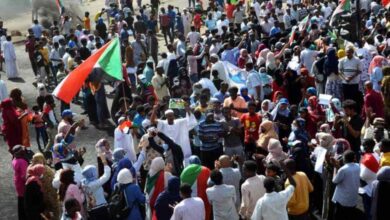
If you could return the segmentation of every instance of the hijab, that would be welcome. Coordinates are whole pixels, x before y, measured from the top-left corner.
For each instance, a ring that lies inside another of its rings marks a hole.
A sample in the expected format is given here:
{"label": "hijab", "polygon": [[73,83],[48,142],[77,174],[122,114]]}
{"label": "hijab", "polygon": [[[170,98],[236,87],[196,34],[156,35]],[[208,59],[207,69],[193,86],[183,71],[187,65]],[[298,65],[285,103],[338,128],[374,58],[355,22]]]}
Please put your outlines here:
{"label": "hijab", "polygon": [[334,153],[336,158],[337,158],[343,155],[343,154],[346,150],[350,150],[351,148],[349,143],[346,139],[342,138],[341,138],[334,140],[333,151]]}
{"label": "hijab", "polygon": [[324,148],[329,150],[330,149],[331,149],[333,145],[335,140],[333,136],[331,134],[320,132],[321,133],[317,133],[317,136],[319,140],[319,145]]}
{"label": "hijab", "polygon": [[45,170],[45,166],[41,164],[36,164],[38,165],[33,165],[33,166],[28,168],[27,173],[28,179],[27,177],[26,185],[31,184],[29,183],[36,182],[40,187],[41,191],[43,191],[41,179],[41,176],[44,174]]}
{"label": "hijab", "polygon": [[267,146],[269,154],[267,155],[266,160],[267,163],[272,162],[270,161],[275,160],[279,162],[288,158],[288,156],[284,151],[283,153],[283,148],[279,140],[272,138],[269,141],[268,146]]}
{"label": "hijab", "polygon": [[280,109],[280,105],[284,104],[288,105],[288,100],[284,98],[283,97],[272,111],[271,113],[273,121],[274,120],[275,120],[277,116],[277,115],[281,115],[285,117],[289,117],[290,113],[289,107],[288,107],[285,109],[284,110]]}
{"label": "hijab", "polygon": [[98,172],[96,166],[92,165],[88,165],[82,170],[82,174],[84,178],[83,183],[83,184],[87,184],[94,181],[98,179]]}
{"label": "hijab", "polygon": [[374,69],[374,68],[378,67],[382,68],[383,66],[386,62],[387,61],[385,57],[378,55],[376,55],[372,60],[369,65],[368,72],[368,74],[372,74],[372,73]]}
{"label": "hijab", "polygon": [[278,139],[278,136],[274,128],[273,122],[271,121],[265,121],[261,123],[260,128],[264,129],[264,134],[262,131],[259,136],[259,140],[257,142],[258,145],[263,148],[267,148],[268,146],[269,141],[271,138]]}
{"label": "hijab", "polygon": [[251,100],[251,98],[248,94],[247,92],[247,95],[243,95],[243,91],[246,90],[248,93],[248,88],[244,86],[242,88],[241,86],[240,92],[240,96],[247,102]]}
{"label": "hijab", "polygon": [[135,177],[136,177],[136,172],[134,168],[132,163],[129,158],[122,158],[118,163],[114,171],[114,173],[112,177],[111,184],[112,189],[114,189],[115,185],[117,182],[117,178],[120,171],[125,168],[130,170],[131,174]]}
{"label": "hijab", "polygon": [[[272,104],[271,100],[267,99],[266,99],[262,101],[261,106],[261,114],[265,114],[269,113],[272,109]],[[262,107],[267,104],[268,106],[268,110],[266,110]]]}
{"label": "hijab", "polygon": [[41,153],[35,153],[32,158],[32,165],[42,164],[44,165],[46,164],[46,160],[43,154]]}
{"label": "hijab", "polygon": [[157,157],[153,159],[151,163],[148,175],[151,177],[155,176],[159,171],[164,170],[165,166],[165,162],[163,158],[161,157]]}
{"label": "hijab", "polygon": [[168,182],[167,187],[158,197],[155,204],[156,214],[157,219],[170,219],[173,213],[173,210],[170,206],[181,201],[181,199],[179,191],[181,182],[180,183],[180,178],[176,177],[177,176],[173,176],[169,178]]}
{"label": "hijab", "polygon": [[268,69],[273,70],[277,67],[276,65],[276,61],[274,53],[270,52],[268,54],[267,52],[266,61],[266,68]]}
{"label": "hijab", "polygon": [[326,75],[330,75],[332,73],[338,74],[338,58],[336,55],[336,50],[333,48],[329,48],[327,52],[327,56],[326,56],[324,64],[324,70]]}
{"label": "hijab", "polygon": [[189,164],[194,164],[201,165],[201,161],[198,156],[194,155],[193,155],[191,156],[190,156],[189,160]]}
{"label": "hijab", "polygon": [[130,170],[126,168],[123,169],[118,173],[117,178],[118,179],[116,179],[118,183],[122,184],[126,184],[133,183],[133,176]]}

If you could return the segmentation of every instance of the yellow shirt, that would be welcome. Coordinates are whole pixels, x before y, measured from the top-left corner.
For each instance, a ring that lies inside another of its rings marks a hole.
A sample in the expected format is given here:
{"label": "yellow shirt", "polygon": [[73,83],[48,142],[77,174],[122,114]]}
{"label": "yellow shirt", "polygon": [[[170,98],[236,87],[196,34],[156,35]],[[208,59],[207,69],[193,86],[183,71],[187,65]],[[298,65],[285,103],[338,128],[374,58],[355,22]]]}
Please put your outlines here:
{"label": "yellow shirt", "polygon": [[44,64],[47,65],[49,64],[49,52],[47,48],[45,47],[43,47],[43,48],[39,50],[42,55],[44,60]]}
{"label": "yellow shirt", "polygon": [[[296,185],[295,190],[293,195],[289,201],[287,206],[289,215],[299,215],[303,214],[307,212],[309,208],[309,193],[313,191],[313,187],[310,181],[307,177],[305,173],[301,172],[296,172],[296,173],[293,177],[296,183]],[[286,187],[290,184],[288,178],[285,183],[285,187]]]}
{"label": "yellow shirt", "polygon": [[383,153],[383,155],[381,157],[380,161],[380,165],[381,167],[386,166],[390,166],[390,152],[386,152],[388,153]]}

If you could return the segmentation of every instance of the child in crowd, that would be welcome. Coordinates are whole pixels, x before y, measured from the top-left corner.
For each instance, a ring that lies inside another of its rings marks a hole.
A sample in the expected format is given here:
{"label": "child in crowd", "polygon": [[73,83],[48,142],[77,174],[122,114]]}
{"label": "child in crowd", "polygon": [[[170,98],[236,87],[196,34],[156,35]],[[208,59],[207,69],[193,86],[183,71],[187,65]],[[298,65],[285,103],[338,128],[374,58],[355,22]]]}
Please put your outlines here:
{"label": "child in crowd", "polygon": [[[32,124],[34,125],[36,133],[36,140],[39,148],[42,149],[47,145],[48,139],[46,131],[45,123],[42,117],[43,117],[43,113],[40,110],[39,106],[36,105],[32,107],[33,112],[32,117]],[[42,138],[43,145],[41,145],[41,140]]]}
{"label": "child in crowd", "polygon": [[275,181],[275,191],[278,192],[282,191],[283,189],[283,181],[278,174],[280,173],[280,168],[275,164],[271,162],[266,165],[266,169],[265,173],[267,177],[272,177]]}

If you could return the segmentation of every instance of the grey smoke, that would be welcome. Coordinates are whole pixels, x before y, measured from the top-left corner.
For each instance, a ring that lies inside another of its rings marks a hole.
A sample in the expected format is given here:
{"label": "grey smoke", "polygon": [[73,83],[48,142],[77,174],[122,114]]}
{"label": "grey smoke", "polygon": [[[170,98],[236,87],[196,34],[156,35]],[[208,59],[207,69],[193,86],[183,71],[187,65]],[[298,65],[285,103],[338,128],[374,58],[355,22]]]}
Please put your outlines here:
{"label": "grey smoke", "polygon": [[[45,28],[49,28],[52,22],[55,20],[59,22],[61,20],[59,11],[56,4],[56,0],[31,0],[32,16],[32,20],[38,19]],[[61,0],[65,8],[65,11],[64,15],[68,15],[72,20],[74,24],[80,23],[76,16],[82,17],[82,11],[80,5],[80,0]]]}

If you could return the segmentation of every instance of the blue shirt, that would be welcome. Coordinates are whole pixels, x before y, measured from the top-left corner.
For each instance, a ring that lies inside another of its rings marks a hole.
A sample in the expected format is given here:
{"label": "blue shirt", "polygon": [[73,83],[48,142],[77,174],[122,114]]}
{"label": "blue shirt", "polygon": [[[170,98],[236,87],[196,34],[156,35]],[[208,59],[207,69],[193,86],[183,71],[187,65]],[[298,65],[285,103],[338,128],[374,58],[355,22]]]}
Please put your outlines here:
{"label": "blue shirt", "polygon": [[202,142],[202,146],[200,148],[201,151],[209,151],[214,150],[220,147],[221,147],[219,140],[219,136],[223,133],[223,127],[221,123],[217,121],[210,123],[205,122],[207,121],[203,121],[199,124],[199,128],[198,133]]}
{"label": "blue shirt", "polygon": [[168,15],[170,19],[170,26],[174,26],[175,22],[176,14],[173,10],[168,10],[167,16]]}
{"label": "blue shirt", "polygon": [[207,19],[205,22],[205,25],[209,31],[210,30],[216,29],[216,20],[212,19],[211,20]]}
{"label": "blue shirt", "polygon": [[229,93],[227,91],[224,95],[221,91],[218,91],[218,92],[214,94],[214,98],[216,98],[222,103],[223,103],[225,98],[229,97]]}
{"label": "blue shirt", "polygon": [[38,24],[34,24],[31,28],[35,38],[40,38],[42,35],[42,30],[43,30],[42,26]]}
{"label": "blue shirt", "polygon": [[274,36],[279,33],[281,33],[281,29],[277,27],[272,27],[270,31],[270,35],[269,33],[270,37]]}
{"label": "blue shirt", "polygon": [[343,206],[349,207],[353,207],[357,205],[358,197],[358,192],[360,184],[360,169],[359,164],[355,163],[347,163],[339,169],[336,175],[333,179],[333,183],[336,184],[336,187],[332,200],[335,203],[339,203]]}

